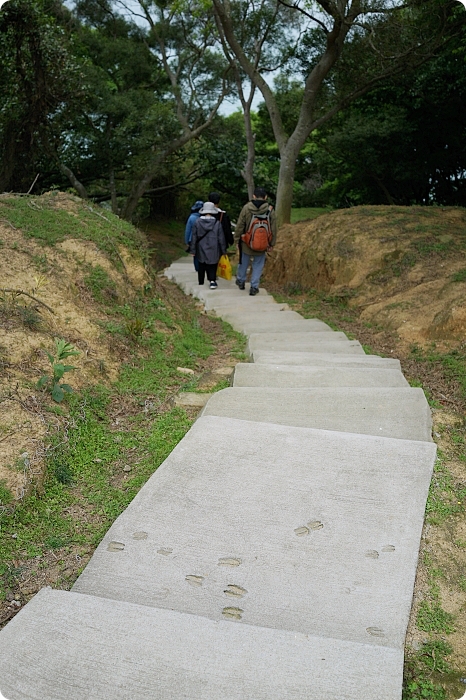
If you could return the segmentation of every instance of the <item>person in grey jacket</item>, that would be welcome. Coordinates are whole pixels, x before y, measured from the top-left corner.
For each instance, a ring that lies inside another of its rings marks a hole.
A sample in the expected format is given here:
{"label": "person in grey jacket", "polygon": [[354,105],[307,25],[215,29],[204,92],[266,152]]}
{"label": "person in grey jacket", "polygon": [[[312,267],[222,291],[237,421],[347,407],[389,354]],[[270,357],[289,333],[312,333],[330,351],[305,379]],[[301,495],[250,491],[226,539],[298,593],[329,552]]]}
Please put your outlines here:
{"label": "person in grey jacket", "polygon": [[210,283],[210,289],[217,289],[217,284],[216,279],[217,267],[220,257],[226,253],[226,243],[223,229],[220,222],[216,218],[218,210],[212,202],[205,202],[202,208],[199,212],[200,216],[194,224],[192,234],[190,245],[190,253],[196,256],[198,263],[198,277],[199,285],[204,285],[205,274]]}
{"label": "person in grey jacket", "polygon": [[234,236],[235,243],[239,246],[240,262],[237,268],[236,279],[236,283],[240,290],[244,290],[247,271],[250,262],[252,268],[251,281],[249,294],[253,296],[259,293],[259,287],[260,279],[266,259],[266,251],[262,252],[253,251],[241,240],[241,236],[247,231],[253,217],[255,213],[264,214],[270,209],[270,225],[272,233],[272,238],[271,247],[275,246],[277,231],[276,218],[274,210],[269,206],[266,190],[261,187],[256,187],[251,201],[246,204],[241,211],[236,226]]}

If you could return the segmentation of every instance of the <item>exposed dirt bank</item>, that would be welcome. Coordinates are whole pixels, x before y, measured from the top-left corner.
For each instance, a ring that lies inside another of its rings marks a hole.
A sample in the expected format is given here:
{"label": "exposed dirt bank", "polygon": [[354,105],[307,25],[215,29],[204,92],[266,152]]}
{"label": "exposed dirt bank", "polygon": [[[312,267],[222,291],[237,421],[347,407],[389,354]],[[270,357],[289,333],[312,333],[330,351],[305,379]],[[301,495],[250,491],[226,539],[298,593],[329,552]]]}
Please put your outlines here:
{"label": "exposed dirt bank", "polygon": [[444,347],[455,346],[464,340],[466,328],[466,210],[458,208],[366,206],[332,212],[313,220],[285,226],[280,230],[277,244],[267,264],[265,279],[289,290],[312,288],[347,300],[348,305],[358,311],[361,321],[379,325],[386,330],[395,332],[403,343],[425,345],[434,340]]}

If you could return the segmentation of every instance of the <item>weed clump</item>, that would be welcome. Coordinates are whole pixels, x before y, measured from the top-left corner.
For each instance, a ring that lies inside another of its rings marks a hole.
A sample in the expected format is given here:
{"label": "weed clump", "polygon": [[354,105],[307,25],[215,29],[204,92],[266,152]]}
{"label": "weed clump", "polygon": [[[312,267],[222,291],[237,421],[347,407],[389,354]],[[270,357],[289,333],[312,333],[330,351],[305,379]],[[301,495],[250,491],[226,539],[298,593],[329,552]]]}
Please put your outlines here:
{"label": "weed clump", "polygon": [[59,403],[64,400],[65,394],[73,392],[72,386],[60,382],[65,373],[77,369],[73,366],[63,364],[63,360],[71,356],[79,355],[80,353],[74,349],[74,346],[62,339],[55,338],[55,354],[53,355],[45,351],[51,365],[52,375],[46,374],[41,377],[37,383],[37,388],[42,389],[47,388],[51,394],[53,400]]}
{"label": "weed clump", "polygon": [[2,506],[6,506],[12,502],[13,497],[4,480],[0,480],[0,509]]}
{"label": "weed clump", "polygon": [[115,285],[113,281],[105,270],[99,265],[88,265],[88,273],[84,278],[84,282],[95,300],[100,303],[110,303],[115,301],[118,297]]}

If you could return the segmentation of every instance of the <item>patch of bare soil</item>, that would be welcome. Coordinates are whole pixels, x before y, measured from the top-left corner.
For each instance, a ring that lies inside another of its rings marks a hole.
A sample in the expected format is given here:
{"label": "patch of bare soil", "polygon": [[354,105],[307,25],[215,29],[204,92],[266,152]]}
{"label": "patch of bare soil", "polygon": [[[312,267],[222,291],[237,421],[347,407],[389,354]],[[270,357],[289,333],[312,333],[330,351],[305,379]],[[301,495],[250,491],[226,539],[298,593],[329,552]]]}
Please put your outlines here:
{"label": "patch of bare soil", "polygon": [[374,206],[335,211],[312,220],[283,226],[279,233],[277,244],[267,263],[265,280],[284,287],[312,288],[348,300],[349,306],[357,310],[361,321],[379,325],[386,330],[395,332],[406,346],[415,343],[422,345],[434,341],[447,348],[464,340],[466,328],[466,210],[459,208]]}

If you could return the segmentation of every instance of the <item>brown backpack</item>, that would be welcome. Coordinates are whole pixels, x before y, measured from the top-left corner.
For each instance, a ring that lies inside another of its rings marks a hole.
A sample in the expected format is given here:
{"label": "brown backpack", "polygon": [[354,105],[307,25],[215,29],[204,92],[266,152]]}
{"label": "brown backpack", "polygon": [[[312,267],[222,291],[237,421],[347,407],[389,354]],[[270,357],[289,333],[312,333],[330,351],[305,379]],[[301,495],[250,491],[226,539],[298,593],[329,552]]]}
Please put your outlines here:
{"label": "brown backpack", "polygon": [[270,214],[273,208],[270,205],[268,209],[264,214],[253,213],[251,220],[247,229],[244,234],[242,234],[241,239],[253,252],[264,252],[272,245],[273,235],[270,220]]}

